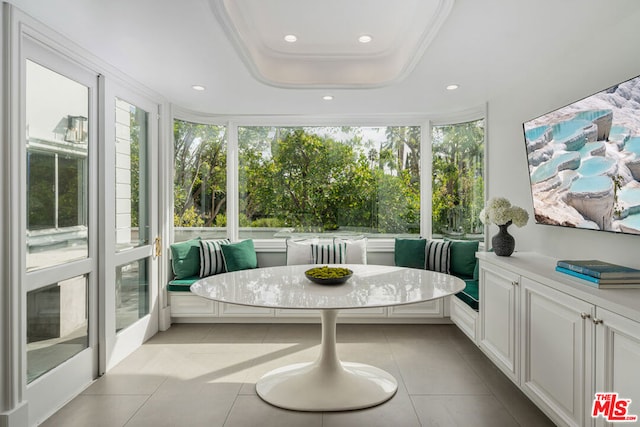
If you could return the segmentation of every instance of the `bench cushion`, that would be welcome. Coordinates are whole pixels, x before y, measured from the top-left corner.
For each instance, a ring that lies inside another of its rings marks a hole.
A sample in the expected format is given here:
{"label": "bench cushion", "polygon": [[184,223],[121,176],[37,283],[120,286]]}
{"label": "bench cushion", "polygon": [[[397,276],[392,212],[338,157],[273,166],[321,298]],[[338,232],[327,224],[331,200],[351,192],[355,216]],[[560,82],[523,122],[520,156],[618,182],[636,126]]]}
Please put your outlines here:
{"label": "bench cushion", "polygon": [[479,282],[477,279],[469,278],[464,279],[466,286],[464,290],[456,294],[456,297],[465,303],[474,310],[478,312],[479,306]]}
{"label": "bench cushion", "polygon": [[178,292],[190,292],[190,286],[201,278],[198,276],[192,276],[181,279],[174,279],[169,282],[167,286],[167,291]]}

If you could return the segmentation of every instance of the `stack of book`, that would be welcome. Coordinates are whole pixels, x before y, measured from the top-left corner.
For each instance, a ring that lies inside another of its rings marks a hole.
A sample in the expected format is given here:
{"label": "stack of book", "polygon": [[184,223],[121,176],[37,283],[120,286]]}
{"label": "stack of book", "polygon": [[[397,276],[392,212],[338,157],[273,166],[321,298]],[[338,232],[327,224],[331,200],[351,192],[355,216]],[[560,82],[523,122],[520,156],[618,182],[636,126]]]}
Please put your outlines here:
{"label": "stack of book", "polygon": [[561,260],[557,262],[556,271],[576,277],[585,280],[591,285],[600,288],[640,288],[640,270],[614,264],[597,260]]}

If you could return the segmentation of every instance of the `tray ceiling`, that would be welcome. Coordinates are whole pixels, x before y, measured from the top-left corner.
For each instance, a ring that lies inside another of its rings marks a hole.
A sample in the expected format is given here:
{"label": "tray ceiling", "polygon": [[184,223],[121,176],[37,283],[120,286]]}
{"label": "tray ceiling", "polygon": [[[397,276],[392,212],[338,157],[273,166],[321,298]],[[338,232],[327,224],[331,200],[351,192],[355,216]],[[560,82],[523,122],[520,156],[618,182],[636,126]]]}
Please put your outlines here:
{"label": "tray ceiling", "polygon": [[[354,88],[383,86],[402,80],[416,65],[446,19],[453,5],[453,0],[328,0],[322,1],[302,0],[209,0],[212,10],[235,48],[249,69],[258,80],[271,85],[283,87]],[[296,42],[286,42],[285,36],[295,36]],[[372,39],[367,42],[358,41],[361,36],[368,36]]]}

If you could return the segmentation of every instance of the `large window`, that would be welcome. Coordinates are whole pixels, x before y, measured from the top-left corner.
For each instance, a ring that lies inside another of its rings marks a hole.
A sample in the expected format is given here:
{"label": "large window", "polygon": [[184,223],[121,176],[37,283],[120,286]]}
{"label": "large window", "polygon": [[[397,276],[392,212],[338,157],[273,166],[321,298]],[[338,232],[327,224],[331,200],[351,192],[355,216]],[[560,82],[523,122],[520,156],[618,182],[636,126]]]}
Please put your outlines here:
{"label": "large window", "polygon": [[432,167],[433,171],[432,192],[432,236],[437,237],[450,237],[483,240],[483,226],[479,219],[479,214],[484,205],[484,119],[474,121],[450,125],[434,126],[432,130]]}
{"label": "large window", "polygon": [[[324,234],[331,235],[364,235],[370,238],[387,238],[424,235],[440,238],[483,240],[483,227],[478,216],[484,204],[484,118],[473,121],[431,126],[431,145],[423,141],[422,126],[301,126],[231,125],[231,154],[237,163],[227,165],[227,131],[226,126],[202,124],[175,120],[174,240],[179,241],[198,236],[209,238],[230,237],[245,239],[274,239]],[[431,179],[431,194],[426,194],[421,187],[423,176],[422,166],[428,168],[426,179]],[[423,149],[431,150],[431,165],[422,164]],[[237,176],[237,183],[227,184],[227,166],[231,176]],[[226,207],[228,197],[234,203],[228,213]],[[430,222],[431,230],[420,229]],[[233,221],[228,221],[227,214],[233,215]],[[234,229],[227,230],[228,222]]]}
{"label": "large window", "polygon": [[226,130],[225,126],[202,124],[179,120],[174,120],[174,241],[183,241],[195,236],[206,237],[226,237],[227,165]]}
{"label": "large window", "polygon": [[387,237],[400,234],[420,234],[420,153],[421,135],[419,126],[386,127],[252,127],[238,127],[239,175],[239,221],[241,238],[262,238],[285,237],[298,233],[356,233],[374,237]]}

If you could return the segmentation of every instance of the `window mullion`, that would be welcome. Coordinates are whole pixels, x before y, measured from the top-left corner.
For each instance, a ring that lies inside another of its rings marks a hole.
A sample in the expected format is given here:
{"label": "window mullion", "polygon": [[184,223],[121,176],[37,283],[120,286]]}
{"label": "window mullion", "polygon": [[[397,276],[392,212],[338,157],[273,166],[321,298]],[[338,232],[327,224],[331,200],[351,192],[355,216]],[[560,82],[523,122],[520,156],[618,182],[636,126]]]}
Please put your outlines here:
{"label": "window mullion", "polygon": [[230,120],[227,124],[227,217],[227,237],[233,241],[239,240],[239,188],[238,181],[239,172],[238,139],[238,124]]}
{"label": "window mullion", "polygon": [[432,122],[428,120],[421,125],[421,181],[420,185],[421,190],[420,217],[420,235],[431,238],[432,220],[432,197],[433,193],[432,182],[433,178],[432,155]]}

